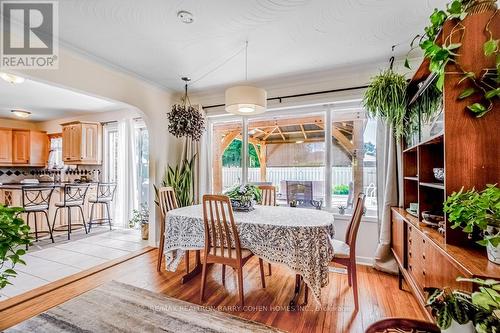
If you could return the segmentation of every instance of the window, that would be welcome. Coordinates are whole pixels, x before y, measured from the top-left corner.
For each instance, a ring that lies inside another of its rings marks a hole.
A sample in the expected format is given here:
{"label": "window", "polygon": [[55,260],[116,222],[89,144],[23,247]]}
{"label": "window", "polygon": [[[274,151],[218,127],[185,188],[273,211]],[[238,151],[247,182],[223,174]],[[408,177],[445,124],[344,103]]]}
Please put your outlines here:
{"label": "window", "polygon": [[[367,216],[377,217],[376,160],[376,121],[367,118],[365,111],[359,105],[342,109],[336,105],[334,109],[309,111],[288,110],[269,112],[264,116],[257,116],[246,120],[212,121],[212,192],[218,193],[245,179],[250,183],[263,183],[272,184],[278,188],[278,204],[288,206],[292,200],[302,206],[311,207],[320,203],[335,212],[345,210],[346,214],[351,214],[355,193],[363,192],[367,195],[366,204]],[[248,127],[246,137],[248,144],[246,151],[246,163],[242,163],[243,149],[241,130]]]}
{"label": "window", "polygon": [[111,182],[116,183],[118,174],[118,162],[117,164],[118,156],[118,130],[116,121],[110,123],[104,124],[104,156],[103,160],[104,164],[104,171],[103,180],[106,182]]}
{"label": "window", "polygon": [[61,169],[65,166],[64,165],[62,158],[62,135],[58,134],[54,134],[56,135],[49,135],[50,145],[49,155],[48,160],[48,168],[51,169]]}
{"label": "window", "polygon": [[149,138],[148,131],[143,120],[141,119],[137,119],[135,129],[135,138],[136,152],[138,157],[137,162],[137,189],[139,196],[139,203],[147,205],[149,200]]}

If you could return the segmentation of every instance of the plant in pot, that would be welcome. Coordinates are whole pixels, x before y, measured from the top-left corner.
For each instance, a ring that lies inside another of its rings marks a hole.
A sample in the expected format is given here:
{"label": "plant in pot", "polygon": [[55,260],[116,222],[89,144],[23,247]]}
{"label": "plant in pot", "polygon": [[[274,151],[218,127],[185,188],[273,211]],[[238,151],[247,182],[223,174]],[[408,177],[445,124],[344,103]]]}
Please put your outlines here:
{"label": "plant in pot", "polygon": [[230,198],[233,209],[239,211],[250,211],[254,209],[253,207],[256,202],[261,202],[262,198],[262,194],[260,189],[256,185],[247,184],[245,185],[235,185],[223,193]]}
{"label": "plant in pot", "polygon": [[453,192],[447,199],[444,204],[444,211],[448,216],[448,220],[452,223],[451,227],[456,228],[461,227],[463,231],[471,235],[478,230],[482,233],[482,239],[476,243],[487,247],[488,260],[500,265],[500,189],[495,185],[488,184],[486,188],[478,193],[474,188],[465,192],[463,188],[458,192]]}
{"label": "plant in pot", "polygon": [[179,207],[189,206],[193,204],[193,169],[196,156],[195,154],[191,160],[184,159],[180,164],[174,167],[168,165],[164,178],[162,182],[162,186],[169,186],[174,188],[177,201]]}
{"label": "plant in pot", "polygon": [[149,235],[149,210],[147,205],[142,203],[140,209],[134,209],[133,211],[131,220],[129,222],[129,227],[134,228],[140,228],[141,230],[141,236],[143,240],[147,240]]}
{"label": "plant in pot", "polygon": [[6,285],[13,284],[8,280],[18,275],[14,269],[17,264],[26,264],[21,258],[26,252],[25,248],[22,248],[31,244],[31,238],[28,233],[30,229],[18,215],[24,209],[16,207],[6,207],[0,204],[0,289],[3,289]]}
{"label": "plant in pot", "polygon": [[379,118],[383,120],[392,127],[395,137],[399,142],[405,131],[404,121],[406,116],[407,94],[407,82],[405,76],[394,72],[392,69],[388,69],[371,79],[369,86],[365,92],[363,100],[363,104],[369,115],[374,118]]}

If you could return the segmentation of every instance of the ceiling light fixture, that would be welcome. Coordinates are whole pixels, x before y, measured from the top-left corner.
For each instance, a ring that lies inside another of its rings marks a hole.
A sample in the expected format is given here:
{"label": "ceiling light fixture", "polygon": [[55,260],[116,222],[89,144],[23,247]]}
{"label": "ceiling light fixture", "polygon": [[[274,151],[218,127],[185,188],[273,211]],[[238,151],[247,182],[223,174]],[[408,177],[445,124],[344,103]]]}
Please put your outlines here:
{"label": "ceiling light fixture", "polygon": [[190,24],[194,22],[194,18],[193,14],[187,11],[183,10],[182,10],[177,13],[177,16],[181,22],[186,24]]}
{"label": "ceiling light fixture", "polygon": [[26,118],[30,116],[31,114],[31,112],[23,110],[11,110],[12,113],[16,116],[22,118]]}
{"label": "ceiling light fixture", "polygon": [[1,78],[7,82],[11,83],[12,84],[19,84],[24,82],[26,80],[22,77],[18,76],[15,75],[2,72],[0,72],[0,78]]}
{"label": "ceiling light fixture", "polygon": [[[235,86],[227,89],[225,93],[225,108],[228,113],[239,115],[248,115],[259,114],[265,112],[267,107],[267,94],[266,90],[252,86],[248,86]],[[246,41],[245,50],[245,81],[248,81],[248,41]]]}
{"label": "ceiling light fixture", "polygon": [[303,140],[299,140],[299,141],[294,142],[297,144],[305,143],[304,142]]}

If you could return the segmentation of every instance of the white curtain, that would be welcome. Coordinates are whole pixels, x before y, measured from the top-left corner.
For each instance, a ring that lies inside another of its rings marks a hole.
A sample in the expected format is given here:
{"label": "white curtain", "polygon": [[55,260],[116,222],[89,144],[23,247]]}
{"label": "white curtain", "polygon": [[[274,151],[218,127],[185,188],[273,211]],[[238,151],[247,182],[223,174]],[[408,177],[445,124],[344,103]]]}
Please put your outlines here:
{"label": "white curtain", "polygon": [[396,141],[391,127],[379,120],[377,128],[377,176],[379,229],[379,241],[375,256],[375,261],[374,268],[383,271],[391,273],[397,273],[397,264],[391,252],[391,207],[398,206],[401,201],[401,194],[399,180],[401,172],[400,158],[397,157],[401,155],[400,146]]}
{"label": "white curtain", "polygon": [[127,227],[128,223],[132,216],[132,211],[138,208],[137,177],[137,154],[135,144],[135,122],[133,118],[122,120],[118,122],[118,136],[117,169],[117,195],[115,217],[117,225]]}

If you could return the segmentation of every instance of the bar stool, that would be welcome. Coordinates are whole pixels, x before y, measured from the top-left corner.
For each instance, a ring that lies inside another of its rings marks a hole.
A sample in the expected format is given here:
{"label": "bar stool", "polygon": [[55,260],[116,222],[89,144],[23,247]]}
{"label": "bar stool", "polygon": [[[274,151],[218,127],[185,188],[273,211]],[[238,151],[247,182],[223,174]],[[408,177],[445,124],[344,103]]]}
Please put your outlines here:
{"label": "bar stool", "polygon": [[[59,202],[55,204],[56,208],[52,228],[53,231],[60,231],[67,230],[68,240],[70,240],[70,235],[72,231],[72,225],[71,208],[78,208],[81,214],[83,222],[83,226],[86,234],[88,233],[86,225],[85,218],[83,211],[83,207],[85,200],[86,195],[89,188],[90,184],[66,184],[64,187],[64,193],[63,202]],[[67,209],[67,224],[65,225],[58,226],[58,229],[55,228],[55,224],[57,216],[58,211],[65,208]],[[60,229],[64,227],[67,229]],[[80,224],[74,224],[77,225],[82,225]]]}
{"label": "bar stool", "polygon": [[[93,224],[102,225],[103,222],[108,221],[110,230],[112,230],[112,217],[111,219],[109,204],[113,201],[117,185],[116,183],[98,183],[96,192],[96,196],[90,196],[88,202],[91,203],[90,219],[88,225],[89,233]],[[107,214],[107,218],[98,218],[94,219],[94,206],[97,204],[102,204],[106,206]]]}
{"label": "bar stool", "polygon": [[[53,235],[48,216],[48,211],[50,203],[51,198],[54,190],[54,186],[22,186],[22,206],[24,209],[24,213],[27,213],[27,217],[26,222],[29,227],[31,213],[34,214],[35,226],[35,239],[37,242],[39,238],[38,235],[40,233],[48,233],[53,244],[54,242]],[[48,231],[38,231],[37,218],[37,213],[43,213],[48,227]]]}

